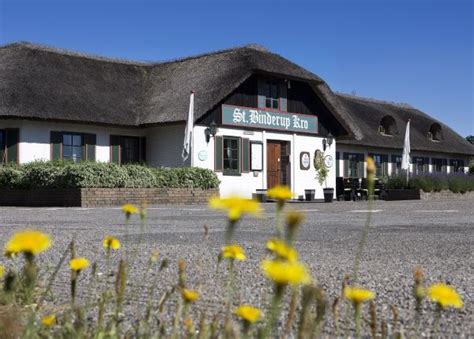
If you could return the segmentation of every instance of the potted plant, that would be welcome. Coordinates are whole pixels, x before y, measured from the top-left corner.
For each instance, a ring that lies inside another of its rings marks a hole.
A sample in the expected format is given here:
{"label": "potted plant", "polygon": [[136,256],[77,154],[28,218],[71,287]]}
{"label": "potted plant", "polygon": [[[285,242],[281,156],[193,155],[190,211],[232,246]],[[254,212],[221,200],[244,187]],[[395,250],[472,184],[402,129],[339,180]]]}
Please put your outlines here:
{"label": "potted plant", "polygon": [[326,163],[324,153],[316,150],[313,164],[316,171],[316,178],[321,187],[324,183],[325,188],[323,188],[325,202],[332,202],[334,193],[334,188],[327,188],[327,178],[329,174],[329,168]]}

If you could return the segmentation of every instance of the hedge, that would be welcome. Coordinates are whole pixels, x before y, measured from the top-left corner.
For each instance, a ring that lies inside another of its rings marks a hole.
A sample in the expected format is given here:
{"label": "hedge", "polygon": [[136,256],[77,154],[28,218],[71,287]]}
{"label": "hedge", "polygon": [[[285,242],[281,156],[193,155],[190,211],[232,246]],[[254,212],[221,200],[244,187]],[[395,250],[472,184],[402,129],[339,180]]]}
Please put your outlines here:
{"label": "hedge", "polygon": [[122,187],[129,188],[161,188],[165,187],[172,188],[198,188],[203,189],[218,188],[219,180],[213,171],[207,169],[186,167],[182,168],[154,168],[141,165],[132,164],[119,166],[111,163],[89,162],[72,163],[62,162],[33,162],[21,166],[11,165],[0,167],[0,188],[19,188],[23,189],[42,188],[118,188]]}
{"label": "hedge", "polygon": [[405,188],[416,189],[421,189],[426,192],[438,192],[442,190],[449,190],[455,193],[463,193],[471,191],[474,191],[474,175],[458,173],[446,174],[438,173],[410,176],[409,180],[407,184],[405,175],[390,176],[385,185],[386,188],[391,189],[401,189]]}

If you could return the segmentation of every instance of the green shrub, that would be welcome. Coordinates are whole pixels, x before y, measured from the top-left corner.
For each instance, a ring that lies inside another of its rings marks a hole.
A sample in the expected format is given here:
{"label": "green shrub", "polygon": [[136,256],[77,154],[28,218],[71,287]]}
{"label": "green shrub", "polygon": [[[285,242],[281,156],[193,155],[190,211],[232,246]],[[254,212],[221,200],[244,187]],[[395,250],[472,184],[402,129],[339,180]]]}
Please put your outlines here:
{"label": "green shrub", "polygon": [[197,168],[154,168],[133,164],[121,166],[112,163],[86,162],[75,163],[67,162],[35,162],[20,166],[8,166],[0,167],[0,188],[23,188],[27,189],[36,188],[94,188],[98,187],[109,188],[118,188],[122,187],[135,188],[150,188],[154,187],[175,188],[200,188],[204,189],[215,188],[219,187],[219,180],[212,170]]}

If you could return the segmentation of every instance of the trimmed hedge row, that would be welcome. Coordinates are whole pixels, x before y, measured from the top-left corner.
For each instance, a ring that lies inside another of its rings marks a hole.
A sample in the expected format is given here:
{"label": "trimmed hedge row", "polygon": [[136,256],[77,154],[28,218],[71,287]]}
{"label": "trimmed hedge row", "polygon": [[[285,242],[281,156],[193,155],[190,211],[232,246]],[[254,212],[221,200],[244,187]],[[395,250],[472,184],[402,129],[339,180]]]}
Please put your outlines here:
{"label": "trimmed hedge row", "polygon": [[206,169],[192,167],[174,168],[155,168],[132,164],[120,166],[112,163],[88,162],[73,163],[59,162],[33,162],[20,166],[8,166],[0,167],[0,188],[30,189],[35,188],[149,188],[157,187],[162,188],[196,188],[203,189],[218,188],[219,180],[213,171]]}
{"label": "trimmed hedge row", "polygon": [[385,185],[386,188],[391,189],[401,189],[405,188],[416,189],[420,189],[426,192],[438,192],[444,190],[449,190],[455,193],[463,193],[471,191],[474,191],[474,175],[470,175],[459,173],[448,174],[434,173],[433,174],[419,175],[413,176],[409,178],[408,186],[407,184],[405,175],[393,176],[389,177]]}

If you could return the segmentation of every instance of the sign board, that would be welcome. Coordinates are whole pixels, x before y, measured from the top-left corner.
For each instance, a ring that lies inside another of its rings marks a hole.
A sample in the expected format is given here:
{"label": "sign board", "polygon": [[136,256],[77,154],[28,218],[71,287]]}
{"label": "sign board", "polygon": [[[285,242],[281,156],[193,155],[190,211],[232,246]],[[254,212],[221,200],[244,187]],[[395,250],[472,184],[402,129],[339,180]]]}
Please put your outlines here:
{"label": "sign board", "polygon": [[227,105],[222,105],[222,124],[227,125],[248,127],[252,128],[277,130],[282,131],[318,134],[318,117],[313,115],[300,114],[266,110],[262,110],[255,108],[251,108]]}
{"label": "sign board", "polygon": [[263,144],[260,142],[252,142],[250,143],[251,147],[251,171],[262,171],[263,169]]}
{"label": "sign board", "polygon": [[300,169],[303,170],[309,170],[310,166],[310,153],[308,152],[301,152],[300,155]]}

